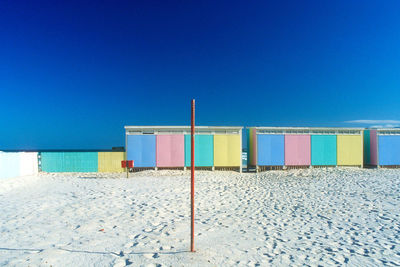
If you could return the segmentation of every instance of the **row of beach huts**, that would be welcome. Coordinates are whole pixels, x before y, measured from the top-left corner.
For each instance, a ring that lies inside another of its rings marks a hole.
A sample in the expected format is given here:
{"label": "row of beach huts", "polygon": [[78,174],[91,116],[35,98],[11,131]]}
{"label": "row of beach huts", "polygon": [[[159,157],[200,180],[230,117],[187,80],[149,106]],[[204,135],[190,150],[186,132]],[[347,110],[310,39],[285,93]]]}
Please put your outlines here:
{"label": "row of beach huts", "polygon": [[[338,166],[378,167],[400,167],[400,128],[387,129],[337,128],[273,127],[253,127],[247,128],[247,166],[242,166],[242,127],[217,127],[197,126],[195,140],[195,165],[197,169],[214,170],[237,170],[241,172],[243,167],[255,171],[297,168]],[[134,170],[157,169],[185,169],[190,166],[191,145],[190,126],[125,126],[125,152],[76,151],[38,152],[0,152],[0,178],[34,174],[40,171],[47,172],[124,172],[120,161],[127,160],[134,160]]]}

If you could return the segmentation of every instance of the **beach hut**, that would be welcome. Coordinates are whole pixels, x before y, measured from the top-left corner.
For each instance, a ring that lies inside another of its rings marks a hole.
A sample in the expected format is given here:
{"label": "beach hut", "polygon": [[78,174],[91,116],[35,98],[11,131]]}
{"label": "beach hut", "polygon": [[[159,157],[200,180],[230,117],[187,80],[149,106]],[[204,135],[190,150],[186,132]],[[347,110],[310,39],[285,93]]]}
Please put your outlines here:
{"label": "beach hut", "polygon": [[364,152],[365,164],[369,166],[386,167],[400,167],[400,128],[387,128],[385,129],[366,129],[364,132],[364,148],[365,148]]}
{"label": "beach hut", "polygon": [[363,129],[359,128],[312,128],[292,127],[288,128],[284,127],[252,127],[247,129],[248,151],[248,167],[257,169],[255,171],[263,170],[293,168],[302,168],[312,166],[363,166]]}
{"label": "beach hut", "polygon": [[[190,126],[125,126],[126,138],[126,153],[127,160],[134,160],[135,169],[185,169],[191,166],[191,130]],[[198,126],[195,129],[195,164],[196,168],[209,169],[233,169],[242,170],[241,156],[242,140],[242,127]]]}

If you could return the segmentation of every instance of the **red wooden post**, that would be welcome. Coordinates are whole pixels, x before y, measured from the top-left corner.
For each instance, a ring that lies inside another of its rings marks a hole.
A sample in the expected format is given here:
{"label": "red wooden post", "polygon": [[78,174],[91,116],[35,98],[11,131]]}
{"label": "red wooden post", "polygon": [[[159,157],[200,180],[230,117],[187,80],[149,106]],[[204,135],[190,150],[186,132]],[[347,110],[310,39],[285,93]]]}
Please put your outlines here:
{"label": "red wooden post", "polygon": [[194,247],[194,183],[195,163],[195,126],[194,128],[195,122],[195,100],[193,99],[191,103],[191,252],[195,252]]}

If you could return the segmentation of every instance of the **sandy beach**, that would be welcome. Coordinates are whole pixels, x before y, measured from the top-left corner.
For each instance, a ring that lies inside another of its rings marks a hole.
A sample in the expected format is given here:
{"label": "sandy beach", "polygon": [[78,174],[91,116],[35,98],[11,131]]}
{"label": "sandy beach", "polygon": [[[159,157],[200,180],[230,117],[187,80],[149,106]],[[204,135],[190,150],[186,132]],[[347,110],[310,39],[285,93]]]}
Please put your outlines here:
{"label": "sandy beach", "polygon": [[400,170],[382,169],[329,168],[249,173],[198,171],[196,175],[196,226],[195,253],[188,252],[190,245],[190,173],[181,171],[148,171],[131,174],[130,179],[124,178],[124,174],[71,173],[45,174],[0,180],[0,265],[13,266],[313,266],[321,265],[376,266],[400,266]]}

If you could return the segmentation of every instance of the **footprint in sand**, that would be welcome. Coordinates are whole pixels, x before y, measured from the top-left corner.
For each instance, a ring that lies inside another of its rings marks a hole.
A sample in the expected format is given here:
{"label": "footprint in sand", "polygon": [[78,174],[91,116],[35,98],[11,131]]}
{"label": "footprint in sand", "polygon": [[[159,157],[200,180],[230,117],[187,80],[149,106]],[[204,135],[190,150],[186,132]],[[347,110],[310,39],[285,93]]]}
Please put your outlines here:
{"label": "footprint in sand", "polygon": [[165,234],[163,235],[170,236],[170,233],[168,232],[166,232],[162,234]]}
{"label": "footprint in sand", "polygon": [[148,259],[152,259],[159,258],[159,254],[157,253],[146,253],[148,254],[143,254],[144,257]]}

